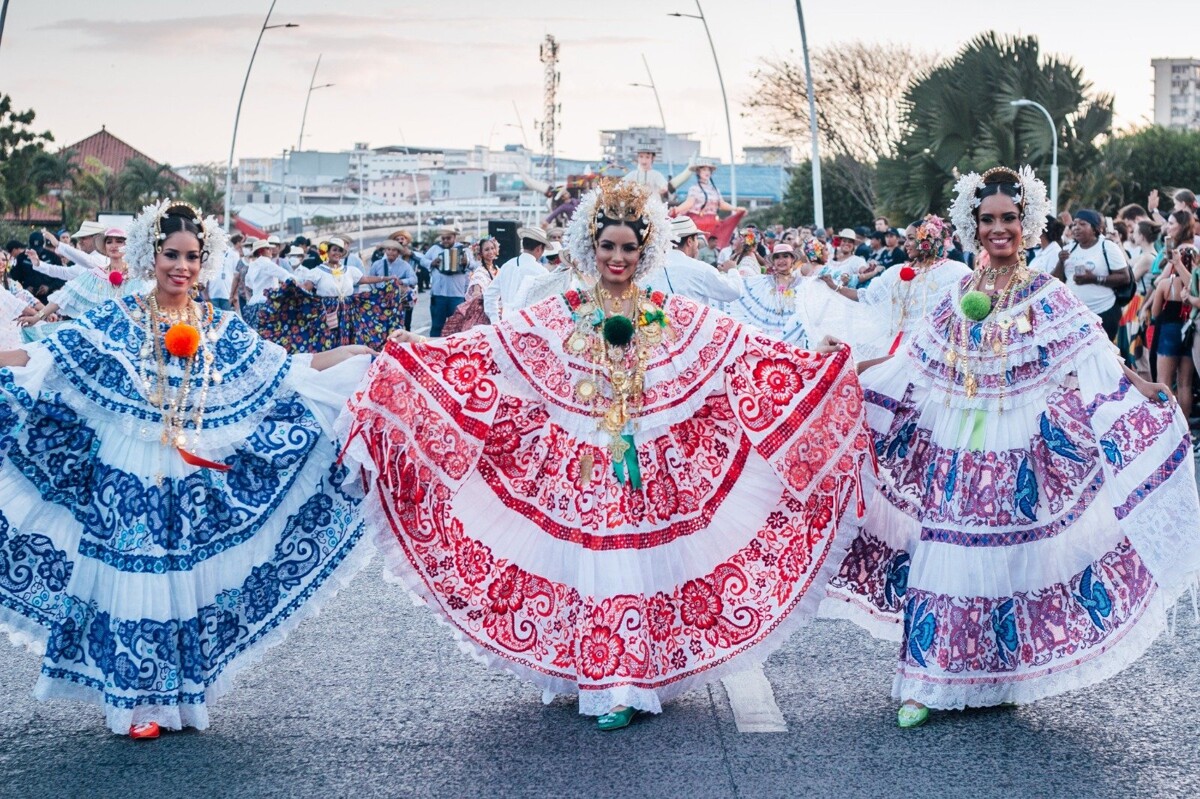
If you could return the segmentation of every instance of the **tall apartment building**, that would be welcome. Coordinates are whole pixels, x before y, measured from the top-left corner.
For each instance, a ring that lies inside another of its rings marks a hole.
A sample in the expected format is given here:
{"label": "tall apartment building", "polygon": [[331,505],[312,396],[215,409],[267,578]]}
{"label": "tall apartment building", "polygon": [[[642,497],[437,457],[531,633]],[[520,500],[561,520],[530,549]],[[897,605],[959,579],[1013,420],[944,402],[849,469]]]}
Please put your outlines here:
{"label": "tall apartment building", "polygon": [[1154,121],[1156,125],[1178,130],[1200,130],[1200,59],[1190,58],[1164,58],[1151,60],[1154,71]]}

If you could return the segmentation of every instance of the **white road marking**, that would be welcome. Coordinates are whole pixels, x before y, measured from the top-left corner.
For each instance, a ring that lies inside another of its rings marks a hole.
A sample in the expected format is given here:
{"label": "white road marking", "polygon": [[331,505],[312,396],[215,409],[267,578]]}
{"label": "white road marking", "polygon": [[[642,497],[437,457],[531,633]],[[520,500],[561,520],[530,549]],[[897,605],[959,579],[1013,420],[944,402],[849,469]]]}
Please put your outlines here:
{"label": "white road marking", "polygon": [[721,680],[728,695],[738,731],[742,733],[770,733],[787,732],[788,728],[783,716],[775,700],[772,687],[760,665]]}

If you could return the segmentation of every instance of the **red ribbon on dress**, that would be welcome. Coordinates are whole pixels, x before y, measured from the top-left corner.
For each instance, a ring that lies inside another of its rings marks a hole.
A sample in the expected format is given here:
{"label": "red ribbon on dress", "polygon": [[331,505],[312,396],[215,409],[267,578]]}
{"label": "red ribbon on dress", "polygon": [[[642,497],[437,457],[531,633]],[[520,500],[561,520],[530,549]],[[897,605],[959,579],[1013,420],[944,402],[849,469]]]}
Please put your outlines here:
{"label": "red ribbon on dress", "polygon": [[229,465],[208,460],[200,457],[180,447],[177,449],[185,463],[200,468],[206,468],[222,472],[229,471],[231,467]]}

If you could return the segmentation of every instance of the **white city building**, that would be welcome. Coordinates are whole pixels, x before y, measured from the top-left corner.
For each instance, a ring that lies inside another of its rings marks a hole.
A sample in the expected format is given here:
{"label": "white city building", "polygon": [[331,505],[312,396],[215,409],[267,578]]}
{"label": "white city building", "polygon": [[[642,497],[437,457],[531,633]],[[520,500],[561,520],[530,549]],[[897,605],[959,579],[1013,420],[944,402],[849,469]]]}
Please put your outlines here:
{"label": "white city building", "polygon": [[1154,124],[1176,130],[1200,130],[1200,59],[1190,58],[1163,58],[1151,60],[1154,71]]}

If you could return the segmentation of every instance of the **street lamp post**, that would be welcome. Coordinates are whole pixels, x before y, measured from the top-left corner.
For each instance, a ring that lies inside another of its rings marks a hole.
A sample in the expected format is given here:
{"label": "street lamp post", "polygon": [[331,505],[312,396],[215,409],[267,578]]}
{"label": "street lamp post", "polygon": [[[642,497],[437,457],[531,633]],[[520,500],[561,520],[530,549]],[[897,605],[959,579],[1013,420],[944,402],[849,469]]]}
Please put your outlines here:
{"label": "street lamp post", "polygon": [[[308,88],[296,147],[292,152],[293,157],[297,152],[302,151],[304,131],[312,93],[317,90],[332,87],[335,83],[328,83],[320,85],[314,84],[323,53],[319,55]],[[287,192],[287,172],[285,159],[282,183],[285,203]],[[281,232],[285,223],[283,210],[281,207]],[[298,211],[300,204],[300,188],[298,185],[297,196]],[[301,218],[304,215],[301,210]]]}
{"label": "street lamp post", "polygon": [[814,222],[820,228],[824,228],[822,184],[818,129],[812,72],[801,0],[795,0],[802,42],[802,46],[806,77],[806,90],[808,98],[810,124]]}
{"label": "street lamp post", "polygon": [[1050,201],[1052,214],[1058,214],[1058,140],[1057,128],[1052,117],[1047,109],[1041,104],[1031,100],[1022,98],[1010,101],[1010,105],[1016,107],[1033,107],[1038,109],[1045,117],[1050,127],[1052,147],[1052,162],[1050,176]]}
{"label": "street lamp post", "polygon": [[299,26],[293,22],[279,25],[268,25],[269,21],[277,0],[272,0],[255,44],[242,86],[236,111],[230,150],[227,165],[225,184],[224,209],[224,220],[226,232],[231,226],[232,166],[236,144],[237,134],[244,97],[253,64],[263,36],[266,30],[278,28],[294,28]]}
{"label": "street lamp post", "polygon": [[281,158],[281,189],[282,195],[281,202],[279,235],[282,241],[286,221],[285,217],[287,186],[286,188],[287,162],[288,151],[286,147],[282,149]]}
{"label": "street lamp post", "polygon": [[670,13],[669,16],[698,19],[703,23],[715,64],[724,106],[730,155],[730,182],[731,204],[737,206],[736,162],[734,155],[734,146],[730,112],[725,88],[719,62],[709,27],[700,4],[700,0],[695,0],[698,14]]}
{"label": "street lamp post", "polygon": [[649,81],[649,84],[631,83],[630,86],[642,88],[650,88],[653,92],[659,112],[664,135],[663,138],[663,147],[668,163],[668,171],[670,175],[674,175],[674,167],[667,141],[667,128],[660,98],[654,80],[644,53],[642,53],[642,59],[646,69]]}
{"label": "street lamp post", "polygon": [[310,83],[307,94],[300,129],[296,150],[299,151],[303,149],[303,139],[306,120],[312,93],[317,90],[334,86],[334,83],[328,83],[320,85],[315,85],[315,81],[321,58],[323,54],[319,54]]}
{"label": "street lamp post", "polygon": [[359,240],[358,244],[360,253],[364,247],[365,182],[365,162],[366,150],[359,150]]}

